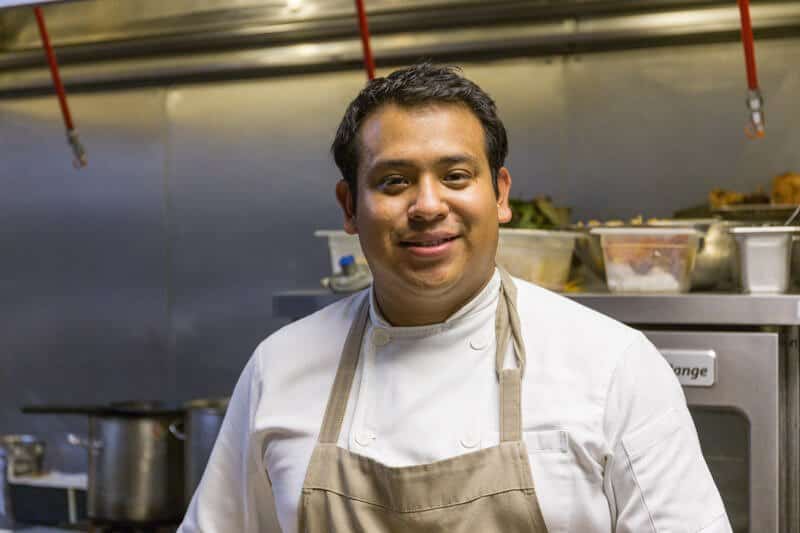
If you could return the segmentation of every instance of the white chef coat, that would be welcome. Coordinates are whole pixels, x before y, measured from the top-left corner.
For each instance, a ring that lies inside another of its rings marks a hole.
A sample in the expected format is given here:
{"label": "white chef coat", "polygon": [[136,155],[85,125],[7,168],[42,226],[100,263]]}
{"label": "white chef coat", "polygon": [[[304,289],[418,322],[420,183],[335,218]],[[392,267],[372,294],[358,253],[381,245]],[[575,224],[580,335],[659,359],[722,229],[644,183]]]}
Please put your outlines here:
{"label": "white chef coat", "polygon": [[[357,293],[277,331],[259,345],[235,388],[220,435],[179,533],[271,532],[273,504],[283,533],[296,533],[300,492],[349,327],[363,298],[371,298],[370,318],[338,446],[393,467],[424,464],[499,444],[498,384],[495,372],[495,312],[499,295],[500,277],[497,272],[482,292],[442,324],[414,327],[392,327],[380,315],[370,289]],[[523,432],[542,513],[550,533],[731,532],[729,521],[701,451],[680,385],[666,361],[641,333],[559,295],[514,278],[527,361],[522,387]]]}

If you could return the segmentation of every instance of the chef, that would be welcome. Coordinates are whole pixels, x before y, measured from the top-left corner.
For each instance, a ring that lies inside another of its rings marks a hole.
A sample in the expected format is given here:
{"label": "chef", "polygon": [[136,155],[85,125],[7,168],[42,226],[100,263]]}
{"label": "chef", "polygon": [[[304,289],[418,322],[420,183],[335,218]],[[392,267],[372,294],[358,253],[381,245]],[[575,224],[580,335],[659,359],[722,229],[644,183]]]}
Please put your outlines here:
{"label": "chef", "polygon": [[512,277],[494,264],[499,224],[510,220],[506,133],[490,96],[454,69],[423,62],[369,82],[346,110],[331,150],[344,178],[335,186],[347,233],[357,234],[374,278],[372,286],[277,331],[259,345],[240,377],[208,466],[179,531],[186,533],[270,532],[279,527],[284,532],[432,532],[451,533],[731,532],[723,504],[703,457],[682,390],[666,361],[641,333],[535,285]]}

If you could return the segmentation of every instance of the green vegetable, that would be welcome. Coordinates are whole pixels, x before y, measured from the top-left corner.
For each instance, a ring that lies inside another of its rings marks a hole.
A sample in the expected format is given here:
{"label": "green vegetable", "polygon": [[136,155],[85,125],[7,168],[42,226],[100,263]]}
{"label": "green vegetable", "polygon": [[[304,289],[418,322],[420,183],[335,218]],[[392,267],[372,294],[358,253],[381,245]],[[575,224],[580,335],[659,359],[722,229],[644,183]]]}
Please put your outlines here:
{"label": "green vegetable", "polygon": [[526,200],[511,198],[509,202],[512,212],[512,220],[503,226],[510,228],[537,229],[553,229],[566,227],[570,224],[569,208],[555,207],[548,197],[537,197],[530,200]]}

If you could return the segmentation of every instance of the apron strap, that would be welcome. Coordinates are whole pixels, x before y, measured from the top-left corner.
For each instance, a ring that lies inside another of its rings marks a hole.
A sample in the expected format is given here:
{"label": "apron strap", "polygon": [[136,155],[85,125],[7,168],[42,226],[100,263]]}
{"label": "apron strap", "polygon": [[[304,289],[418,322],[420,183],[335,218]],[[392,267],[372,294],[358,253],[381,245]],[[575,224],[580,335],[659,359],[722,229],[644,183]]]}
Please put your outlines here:
{"label": "apron strap", "polygon": [[[500,387],[500,442],[520,441],[522,437],[521,395],[521,378],[524,372],[526,359],[526,353],[524,344],[522,340],[520,320],[517,310],[517,293],[516,288],[510,276],[503,268],[497,266],[501,279],[501,286],[496,315],[495,329],[496,333],[496,344],[495,365]],[[503,369],[505,356],[510,338],[513,343],[513,347],[517,368]]]}
{"label": "apron strap", "polygon": [[335,444],[338,440],[355,374],[362,342],[368,317],[369,305],[369,294],[367,293],[362,299],[355,319],[352,324],[345,342],[337,372],[329,397],[320,432],[319,443],[330,443]]}
{"label": "apron strap", "polygon": [[500,442],[506,442],[519,441],[522,437],[521,404],[521,377],[519,368],[503,370],[500,376]]}
{"label": "apron strap", "polygon": [[503,371],[504,361],[508,346],[509,338],[513,343],[515,359],[521,374],[524,374],[526,359],[525,345],[522,341],[521,328],[517,307],[517,293],[516,288],[510,276],[503,268],[497,266],[501,279],[501,286],[496,315],[495,329],[496,335],[496,344],[495,365],[498,379],[500,379]]}

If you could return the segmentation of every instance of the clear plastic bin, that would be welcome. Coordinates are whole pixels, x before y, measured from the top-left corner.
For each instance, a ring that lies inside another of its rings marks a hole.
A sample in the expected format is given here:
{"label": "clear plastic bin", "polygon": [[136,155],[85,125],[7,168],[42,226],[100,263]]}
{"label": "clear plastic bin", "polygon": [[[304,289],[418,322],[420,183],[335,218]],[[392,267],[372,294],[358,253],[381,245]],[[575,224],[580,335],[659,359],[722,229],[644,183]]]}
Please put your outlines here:
{"label": "clear plastic bin", "polygon": [[507,270],[511,275],[549,289],[558,291],[563,290],[569,277],[572,256],[576,239],[582,237],[578,232],[546,230],[500,228],[499,241],[496,259],[498,264]]}
{"label": "clear plastic bin", "polygon": [[694,265],[701,233],[691,228],[639,227],[620,227],[618,228],[593,228],[590,233],[600,235],[604,258],[607,287],[613,292],[681,293],[689,291],[691,284],[691,275]]}
{"label": "clear plastic bin", "polygon": [[351,255],[355,258],[356,263],[368,267],[367,263],[360,245],[358,235],[351,235],[342,230],[318,230],[314,232],[314,237],[327,238],[331,264],[331,274],[337,274],[341,273],[341,268],[338,261],[344,256]]}

